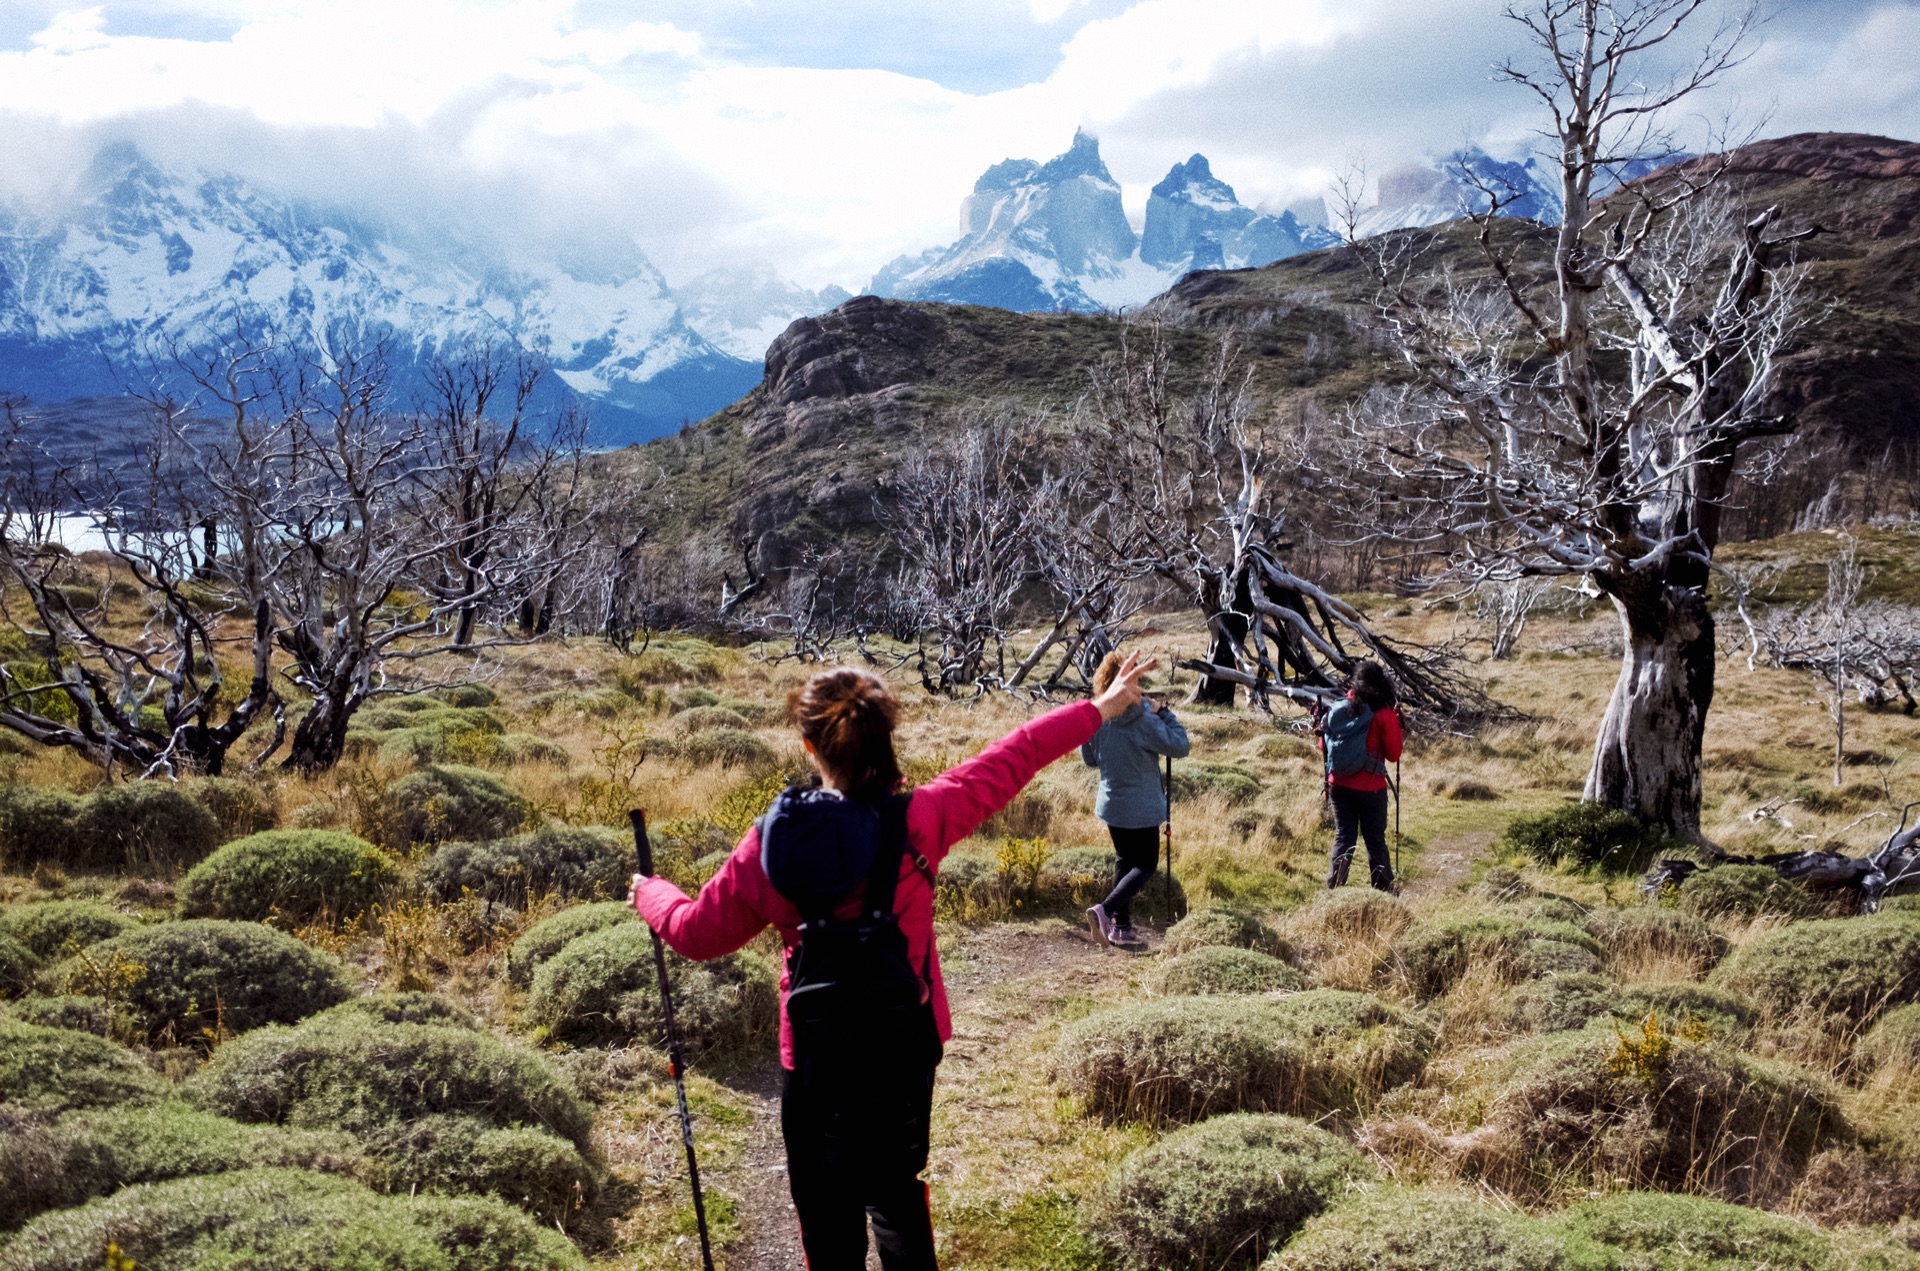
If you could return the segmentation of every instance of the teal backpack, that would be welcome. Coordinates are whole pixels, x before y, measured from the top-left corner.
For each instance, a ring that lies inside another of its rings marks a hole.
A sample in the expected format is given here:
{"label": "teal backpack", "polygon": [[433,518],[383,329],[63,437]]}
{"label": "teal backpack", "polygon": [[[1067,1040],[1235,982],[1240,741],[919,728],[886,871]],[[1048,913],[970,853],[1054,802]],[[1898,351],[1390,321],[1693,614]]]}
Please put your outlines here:
{"label": "teal backpack", "polygon": [[1360,775],[1369,772],[1384,776],[1387,770],[1383,760],[1368,751],[1367,741],[1374,712],[1371,707],[1351,699],[1342,699],[1325,717],[1322,727],[1327,777]]}

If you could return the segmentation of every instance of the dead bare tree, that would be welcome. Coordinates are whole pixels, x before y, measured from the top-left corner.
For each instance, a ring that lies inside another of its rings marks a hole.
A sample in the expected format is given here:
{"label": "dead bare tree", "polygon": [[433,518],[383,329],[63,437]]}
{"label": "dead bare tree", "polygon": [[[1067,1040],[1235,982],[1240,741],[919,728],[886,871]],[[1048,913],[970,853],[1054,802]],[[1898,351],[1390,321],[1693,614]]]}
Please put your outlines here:
{"label": "dead bare tree", "polygon": [[1118,358],[1094,371],[1087,406],[1098,481],[1108,500],[1099,520],[1112,573],[1120,577],[1154,577],[1203,614],[1211,636],[1207,659],[1184,664],[1205,676],[1195,693],[1198,700],[1230,705],[1239,686],[1264,707],[1274,694],[1307,702],[1336,695],[1358,658],[1375,657],[1392,673],[1409,707],[1451,717],[1468,704],[1446,652],[1402,645],[1377,635],[1357,609],[1296,574],[1285,563],[1288,509],[1279,492],[1299,490],[1311,476],[1298,434],[1287,436],[1276,416],[1258,405],[1238,364],[1233,334],[1222,336],[1208,376],[1194,393],[1176,393],[1170,385],[1171,349],[1164,330],[1150,325],[1130,331]]}
{"label": "dead bare tree", "polygon": [[1701,736],[1713,692],[1715,640],[1705,590],[1727,494],[1745,443],[1792,430],[1772,391],[1776,359],[1801,322],[1796,274],[1780,265],[1797,233],[1780,233],[1775,210],[1741,219],[1717,192],[1718,162],[1695,161],[1599,198],[1616,177],[1674,150],[1662,124],[1680,103],[1737,64],[1746,28],[1744,13],[1710,31],[1676,76],[1659,74],[1670,47],[1700,14],[1705,0],[1533,0],[1508,12],[1525,30],[1536,57],[1502,66],[1503,77],[1538,96],[1552,125],[1564,219],[1542,235],[1499,217],[1512,193],[1483,185],[1477,239],[1486,282],[1422,272],[1421,232],[1385,236],[1357,245],[1379,274],[1382,312],[1413,383],[1403,391],[1377,393],[1354,417],[1367,466],[1399,502],[1374,509],[1402,538],[1449,551],[1466,578],[1582,575],[1614,604],[1626,635],[1622,670],[1597,737],[1584,797],[1687,835],[1699,830]]}

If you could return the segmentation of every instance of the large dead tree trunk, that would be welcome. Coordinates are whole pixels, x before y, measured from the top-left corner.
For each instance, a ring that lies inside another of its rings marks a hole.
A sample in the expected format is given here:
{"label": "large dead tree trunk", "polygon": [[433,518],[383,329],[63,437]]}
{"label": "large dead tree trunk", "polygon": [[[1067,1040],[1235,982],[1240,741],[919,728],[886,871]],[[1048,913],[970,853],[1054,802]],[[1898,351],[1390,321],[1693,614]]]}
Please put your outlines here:
{"label": "large dead tree trunk", "polygon": [[1703,594],[1694,588],[1655,584],[1642,595],[1613,601],[1622,623],[1625,646],[1621,670],[1596,737],[1592,765],[1582,797],[1687,835],[1698,833],[1702,788],[1702,741],[1714,687],[1716,647],[1714,623]]}

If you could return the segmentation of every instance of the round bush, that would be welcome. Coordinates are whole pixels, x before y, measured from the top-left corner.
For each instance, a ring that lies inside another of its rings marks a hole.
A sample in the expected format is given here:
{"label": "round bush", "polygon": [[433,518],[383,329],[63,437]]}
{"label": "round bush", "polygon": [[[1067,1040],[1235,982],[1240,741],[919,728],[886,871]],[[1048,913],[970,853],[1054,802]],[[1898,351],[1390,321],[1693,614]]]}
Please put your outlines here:
{"label": "round bush", "polygon": [[[622,923],[575,939],[538,967],[528,1000],[528,1015],[554,1039],[589,1042],[637,1040],[664,1046],[664,1022],[650,933],[643,924]],[[778,978],[761,958],[740,952],[697,964],[669,953],[668,962],[677,1025],[689,1060],[746,1052],[770,1043],[778,1033]]]}
{"label": "round bush", "polygon": [[402,831],[410,842],[442,842],[450,840],[489,840],[505,837],[520,828],[530,814],[528,804],[491,774],[469,767],[444,763],[405,776],[389,788],[388,798],[398,811]]}
{"label": "round bush", "polygon": [[728,729],[744,732],[752,728],[750,723],[741,713],[723,706],[714,705],[691,707],[676,714],[672,720],[681,730],[689,734],[718,729]]}
{"label": "round bush", "polygon": [[294,1132],[273,1127],[247,1126],[172,1101],[148,1106],[82,1112],[11,1127],[0,1141],[0,1183],[10,1203],[0,1214],[0,1229],[11,1229],[48,1210],[68,1208],[136,1184],[264,1166],[288,1166],[352,1175],[364,1173],[369,1165],[350,1136],[336,1132]]}
{"label": "round bush", "polygon": [[539,967],[568,944],[584,935],[622,923],[639,921],[636,912],[625,901],[607,901],[574,906],[533,925],[520,935],[509,948],[503,963],[508,981],[523,988],[530,985]]}
{"label": "round bush", "polygon": [[1499,913],[1455,912],[1421,920],[1409,928],[1394,944],[1389,962],[1423,1001],[1444,994],[1473,964],[1499,962],[1511,973],[1521,977],[1598,971],[1600,945],[1584,931],[1569,924],[1539,919],[1523,919]]}
{"label": "round bush", "polygon": [[1654,962],[1670,963],[1692,979],[1702,977],[1725,956],[1729,943],[1696,914],[1653,906],[1639,906],[1630,908],[1594,910],[1585,926],[1599,942],[1609,963],[1638,967]]}
{"label": "round bush", "polygon": [[9,936],[0,933],[0,999],[16,997],[28,992],[41,961],[28,947]]}
{"label": "round bush", "polygon": [[174,784],[153,780],[100,788],[84,800],[74,827],[84,859],[73,862],[83,867],[172,870],[192,865],[211,853],[221,840],[220,825],[204,806]]}
{"label": "round bush", "polygon": [[1312,1219],[1288,1246],[1265,1263],[1262,1271],[1610,1271],[1615,1262],[1610,1252],[1575,1234],[1558,1230],[1528,1216],[1493,1208],[1471,1195],[1374,1183],[1363,1188],[1355,1198]]}
{"label": "round bush", "polygon": [[1920,1080],[1920,1004],[1908,1004],[1886,1012],[1875,1025],[1854,1047],[1855,1064],[1863,1071],[1872,1072],[1883,1082],[1894,1084],[1909,1084]]}
{"label": "round bush", "polygon": [[117,935],[135,924],[132,919],[97,901],[70,899],[48,901],[12,906],[0,913],[0,933],[19,941],[41,959],[50,959],[67,955],[77,949]]}
{"label": "round bush", "polygon": [[9,870],[26,874],[39,862],[70,868],[84,862],[77,825],[83,800],[67,791],[49,788],[11,786],[0,790],[0,855]]}
{"label": "round bush", "polygon": [[1149,980],[1152,991],[1165,996],[1188,995],[1252,995],[1280,991],[1297,991],[1311,986],[1309,976],[1277,958],[1245,948],[1204,946],[1168,959],[1155,968]]}
{"label": "round bush", "polygon": [[437,850],[421,867],[421,881],[438,900],[451,903],[469,894],[516,908],[524,907],[532,897],[555,895],[568,899],[604,899],[623,896],[635,867],[631,837],[611,829],[549,826],[529,835],[483,843],[449,843]]}
{"label": "round bush", "polygon": [[260,921],[274,916],[296,924],[318,919],[349,920],[365,912],[400,875],[389,857],[371,844],[343,831],[294,829],[263,831],[224,845],[189,871],[178,890],[178,907],[183,916]]}
{"label": "round bush", "polygon": [[571,755],[562,745],[539,736],[525,733],[507,733],[498,739],[495,750],[496,762],[508,765],[533,764],[547,764],[565,768],[571,761]]}
{"label": "round bush", "polygon": [[1641,822],[1624,812],[1583,801],[1533,817],[1518,817],[1507,826],[1503,842],[1508,849],[1522,852],[1544,866],[1554,866],[1563,863],[1608,873],[1644,873],[1658,854],[1684,851],[1688,845],[1653,826]]}
{"label": "round bush", "polygon": [[1510,1190],[1552,1190],[1577,1177],[1662,1190],[1688,1190],[1762,1202],[1783,1195],[1820,1145],[1843,1126],[1832,1091],[1803,1071],[1760,1061],[1718,1045],[1691,1042],[1648,1025],[1633,1031],[1609,1023],[1518,1044],[1499,1063],[1486,1065],[1475,1077],[1486,1086],[1484,1124],[1474,1136],[1469,1169]]}
{"label": "round bush", "polygon": [[1379,1093],[1413,1079],[1423,1069],[1434,1039],[1430,1028],[1413,1015],[1363,994],[1320,988],[1277,999],[1174,998],[1105,1010],[1068,1025],[1052,1057],[1052,1074],[1092,1115],[1157,1123],[1190,1122],[1229,1111],[1354,1115],[1367,1109]]}
{"label": "round bush", "polygon": [[1343,1197],[1351,1179],[1372,1177],[1373,1171],[1354,1148],[1322,1129],[1287,1116],[1238,1114],[1222,1116],[1179,1130],[1127,1157],[1105,1182],[1089,1206],[1088,1231],[1116,1264],[1132,1271],[1204,1271],[1257,1265],[1268,1252],[1284,1244],[1306,1221]]}
{"label": "round bush", "polygon": [[383,1197],[352,1181],[302,1170],[262,1168],[134,1186],[80,1208],[43,1214],[20,1231],[5,1250],[6,1271],[97,1271],[109,1242],[141,1268],[296,1267],[314,1271],[586,1271],[583,1257],[564,1237],[508,1206],[478,1198]]}
{"label": "round bush", "polygon": [[1505,992],[1503,1022],[1515,1032],[1532,1034],[1581,1029],[1594,1020],[1611,1018],[1638,1027],[1653,1013],[1667,1031],[1686,1031],[1702,1027],[1712,1036],[1730,1038],[1744,1036],[1755,1018],[1752,1006],[1724,992],[1691,981],[1624,986],[1595,974],[1569,974],[1522,982]]}
{"label": "round bush", "polygon": [[272,1023],[289,1023],[347,999],[352,993],[352,981],[338,960],[281,932],[256,923],[186,919],[137,928],[98,944],[55,969],[61,991],[106,997],[124,1006],[137,1029],[152,1041],[187,1045],[224,1029],[229,1035]]}
{"label": "round bush", "polygon": [[410,1194],[418,1190],[494,1196],[549,1221],[565,1221],[598,1195],[600,1174],[575,1145],[544,1130],[528,1126],[498,1126],[478,1117],[435,1115],[386,1126],[365,1135],[366,1151],[376,1159],[375,1175],[382,1190]]}
{"label": "round bush", "polygon": [[1920,913],[1897,912],[1842,919],[1807,921],[1765,932],[1733,951],[1713,972],[1709,982],[1758,1004],[1764,1016],[1776,1020],[1804,1020],[1825,1026],[1870,1024],[1883,1010],[1920,998]]}
{"label": "round bush", "polygon": [[1283,959],[1289,955],[1286,943],[1275,930],[1267,926],[1255,915],[1225,907],[1212,907],[1193,912],[1172,925],[1167,932],[1162,952],[1171,958],[1202,947],[1215,946],[1249,949]]}
{"label": "round bush", "polygon": [[309,1022],[314,1024],[343,1017],[353,1017],[394,1024],[425,1024],[478,1029],[485,1027],[467,1007],[435,994],[423,992],[378,993],[353,999],[311,1017]]}
{"label": "round bush", "polygon": [[1262,785],[1257,775],[1238,765],[1197,761],[1187,761],[1176,766],[1173,780],[1172,797],[1177,801],[1185,801],[1211,793],[1221,795],[1229,805],[1243,805],[1253,802],[1261,793]]}
{"label": "round bush", "polygon": [[253,782],[238,778],[206,777],[183,783],[183,788],[211,814],[219,828],[221,839],[232,839],[274,828],[278,817],[271,799]]}
{"label": "round bush", "polygon": [[[1081,845],[1055,851],[1043,862],[1037,877],[1037,904],[1042,908],[1079,911],[1105,898],[1114,886],[1115,854],[1109,849]],[[1132,904],[1134,917],[1149,921],[1167,921],[1187,911],[1187,895],[1176,876],[1170,883],[1164,871],[1156,873]],[[943,862],[942,871],[950,866]]]}
{"label": "round bush", "polygon": [[1552,1219],[1554,1226],[1632,1255],[1631,1267],[1648,1271],[1749,1271],[1753,1269],[1823,1271],[1838,1264],[1831,1242],[1817,1231],[1792,1220],[1748,1207],[1700,1197],[1641,1192],[1623,1192],[1575,1205]]}
{"label": "round bush", "polygon": [[570,1081],[535,1051],[505,1043],[491,1033],[460,1026],[387,1023],[364,1014],[334,1013],[299,1026],[260,1030],[222,1046],[187,1083],[188,1096],[199,1106],[240,1121],[348,1131],[360,1137],[433,1115],[471,1115],[498,1127],[531,1126],[559,1136],[584,1152],[590,1148],[591,1112]]}
{"label": "round bush", "polygon": [[1412,911],[1399,897],[1369,888],[1347,887],[1320,892],[1308,904],[1286,915],[1282,935],[1312,958],[1320,959],[1343,947],[1380,945],[1399,937],[1413,921]]}
{"label": "round bush", "polygon": [[58,1028],[47,1028],[0,1018],[0,1104],[14,1104],[29,1109],[57,1112],[74,1109],[138,1104],[158,1099],[165,1083],[124,1048],[93,1034]]}
{"label": "round bush", "polygon": [[1500,1004],[1500,1020],[1510,1031],[1523,1034],[1537,1034],[1583,1028],[1592,1020],[1612,1015],[1622,992],[1617,984],[1597,974],[1575,973],[1520,982],[1505,991]]}
{"label": "round bush", "polygon": [[114,1036],[117,1024],[122,1032],[129,1031],[110,1003],[98,997],[61,995],[25,997],[8,1005],[6,1014],[22,1022],[49,1028],[67,1029],[105,1037]]}
{"label": "round bush", "polygon": [[1754,1006],[1743,998],[1711,985],[1687,981],[1634,984],[1621,991],[1614,1011],[1615,1017],[1635,1023],[1642,1021],[1652,1012],[1671,1029],[1703,1029],[1714,1038],[1741,1041],[1751,1030],[1758,1016]]}
{"label": "round bush", "polygon": [[1676,890],[1680,909],[1704,919],[1727,917],[1749,919],[1767,914],[1793,919],[1816,917],[1824,907],[1823,902],[1807,888],[1784,879],[1773,868],[1762,865],[1721,865],[1693,872]]}
{"label": "round bush", "polygon": [[778,757],[770,746],[754,733],[737,728],[717,727],[689,735],[678,745],[678,753],[685,761],[696,766],[715,765],[759,771],[771,771],[779,766]]}

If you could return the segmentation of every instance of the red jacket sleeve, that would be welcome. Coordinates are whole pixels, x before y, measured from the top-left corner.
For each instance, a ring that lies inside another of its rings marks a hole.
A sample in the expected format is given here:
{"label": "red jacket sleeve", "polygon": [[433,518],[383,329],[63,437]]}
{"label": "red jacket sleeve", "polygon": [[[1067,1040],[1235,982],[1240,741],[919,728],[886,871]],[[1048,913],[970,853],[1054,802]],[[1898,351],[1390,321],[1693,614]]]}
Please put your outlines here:
{"label": "red jacket sleeve", "polygon": [[1100,712],[1089,700],[1059,707],[1021,726],[973,758],[915,789],[909,810],[910,833],[921,850],[936,864],[956,842],[970,835],[987,818],[1007,805],[1041,769],[1091,740],[1102,724]]}
{"label": "red jacket sleeve", "polygon": [[1400,718],[1396,709],[1390,708],[1376,713],[1369,746],[1389,764],[1401,760],[1403,749],[1403,732]]}
{"label": "red jacket sleeve", "polygon": [[743,947],[770,922],[768,899],[773,892],[760,863],[757,827],[751,828],[718,872],[702,887],[698,899],[690,898],[670,881],[657,877],[642,879],[634,895],[634,906],[642,918],[679,954],[695,961],[715,958]]}

